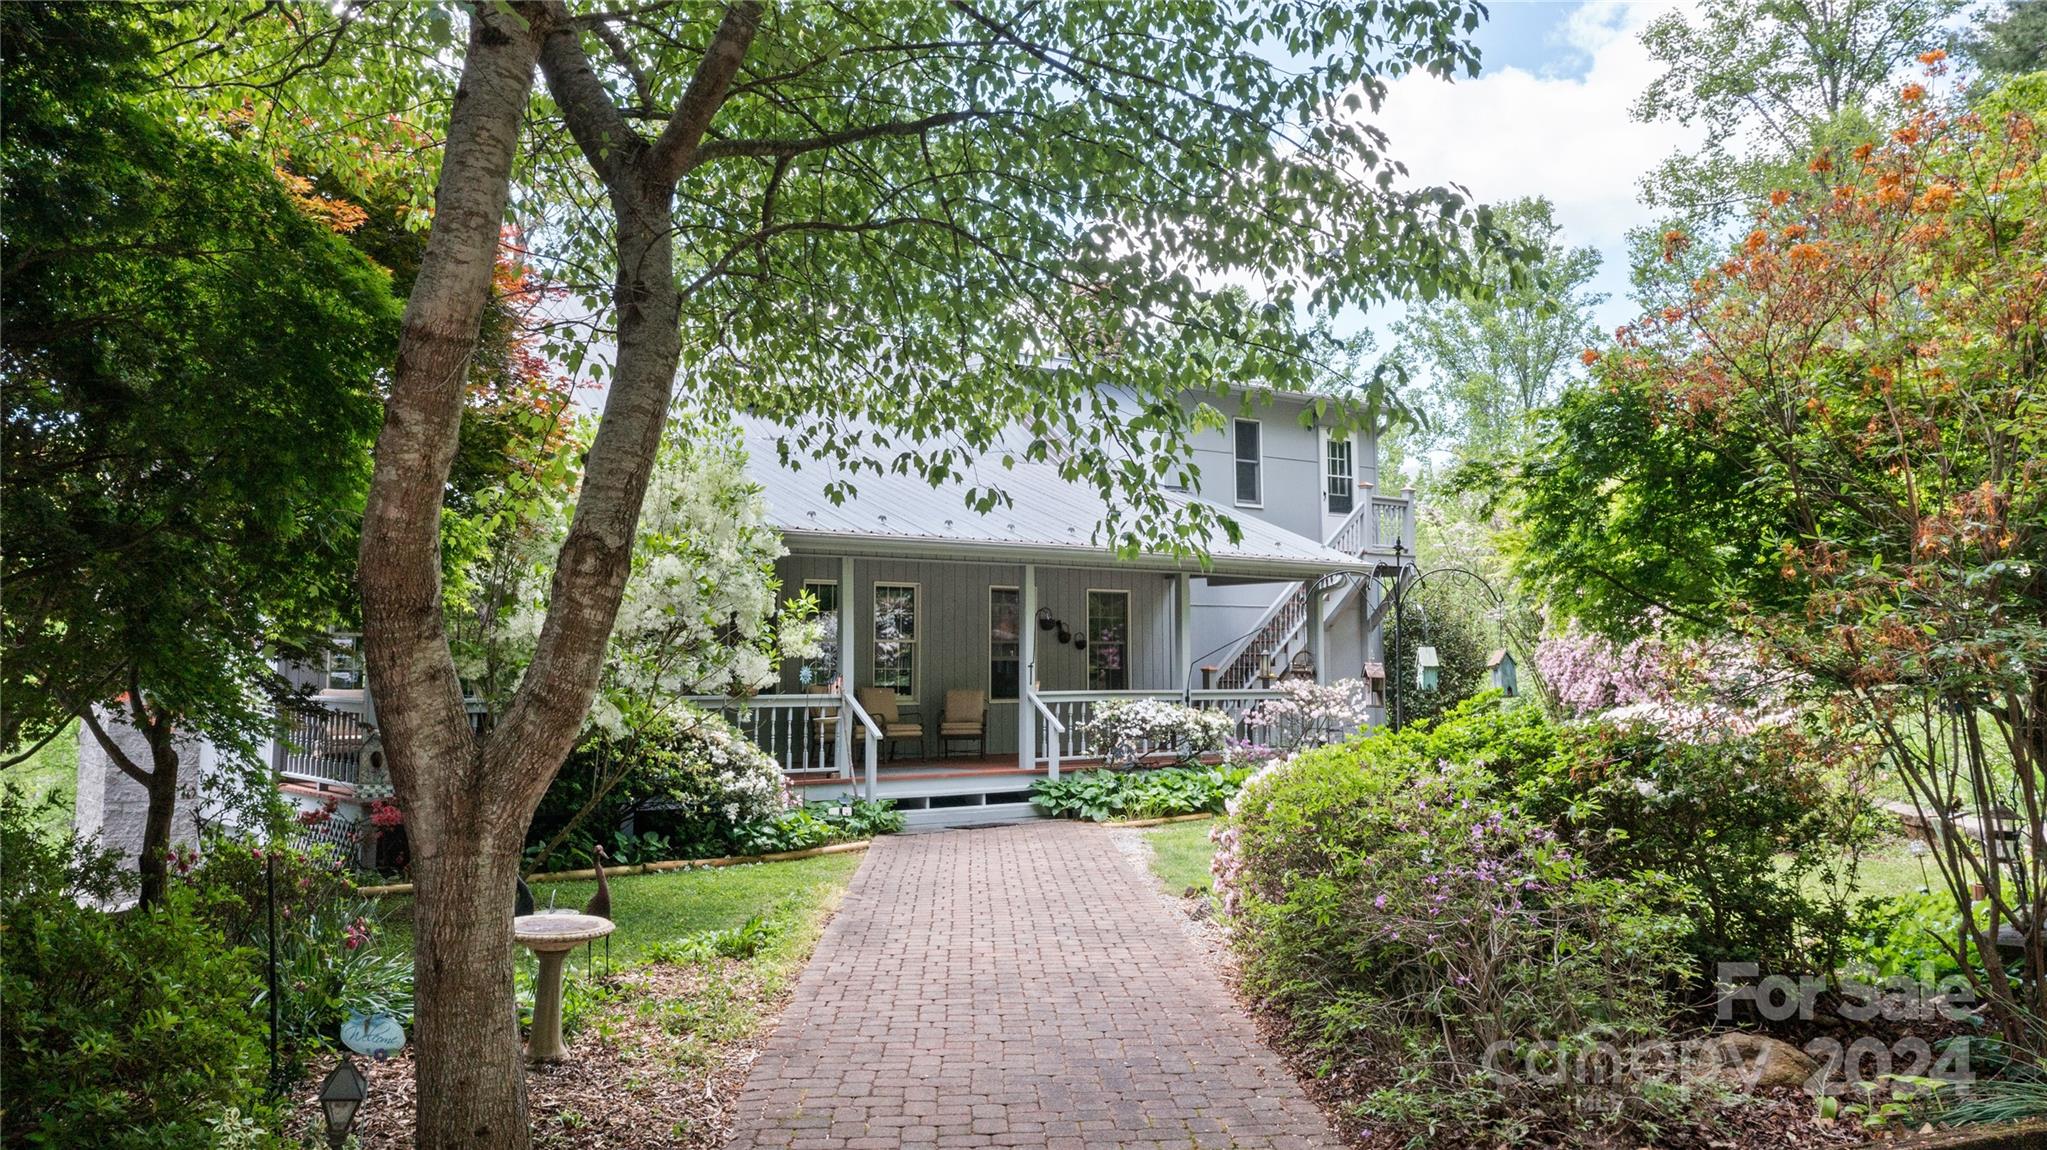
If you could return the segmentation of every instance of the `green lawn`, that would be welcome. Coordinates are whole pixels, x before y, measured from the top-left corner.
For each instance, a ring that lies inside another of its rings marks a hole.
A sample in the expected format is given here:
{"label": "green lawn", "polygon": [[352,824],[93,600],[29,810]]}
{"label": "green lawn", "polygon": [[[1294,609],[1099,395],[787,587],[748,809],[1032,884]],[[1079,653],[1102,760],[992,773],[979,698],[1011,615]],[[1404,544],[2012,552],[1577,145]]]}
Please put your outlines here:
{"label": "green lawn", "polygon": [[1215,821],[1211,819],[1170,824],[1145,831],[1152,850],[1152,869],[1166,888],[1177,895],[1193,887],[1205,892],[1211,888],[1210,864],[1213,848],[1208,836]]}
{"label": "green lawn", "polygon": [[[613,919],[617,925],[610,947],[614,965],[635,961],[647,947],[710,931],[740,926],[756,915],[803,918],[808,908],[830,904],[849,881],[865,855],[853,851],[792,861],[622,876],[610,879]],[[385,918],[380,947],[408,953],[411,945],[410,896],[383,899]],[[538,907],[581,908],[596,891],[594,881],[537,884],[533,887]]]}
{"label": "green lawn", "polygon": [[78,727],[74,724],[30,759],[0,775],[5,784],[25,795],[29,802],[38,808],[38,825],[47,833],[67,833],[71,826],[76,802]]}
{"label": "green lawn", "polygon": [[[1192,887],[1206,891],[1211,888],[1210,864],[1213,848],[1208,836],[1214,820],[1165,825],[1145,831],[1152,850],[1152,869],[1164,886],[1176,895]],[[1925,882],[1919,861],[1911,856],[1903,839],[1879,844],[1864,854],[1858,871],[1857,894],[1867,896],[1894,897],[1916,893]],[[1936,888],[1940,879],[1929,863],[1924,874],[1931,874]]]}

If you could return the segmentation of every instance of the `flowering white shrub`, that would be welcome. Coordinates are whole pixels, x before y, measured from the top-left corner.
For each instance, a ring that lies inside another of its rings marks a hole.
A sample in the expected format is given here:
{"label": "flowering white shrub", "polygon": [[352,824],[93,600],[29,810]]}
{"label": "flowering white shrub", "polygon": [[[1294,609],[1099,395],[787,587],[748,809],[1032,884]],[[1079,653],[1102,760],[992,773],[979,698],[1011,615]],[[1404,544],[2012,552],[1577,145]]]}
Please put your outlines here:
{"label": "flowering white shrub", "polygon": [[1359,679],[1348,679],[1323,685],[1306,679],[1287,679],[1278,684],[1279,697],[1263,700],[1245,716],[1245,726],[1265,734],[1269,744],[1283,753],[1334,741],[1371,724],[1370,689]]}
{"label": "flowering white shrub", "polygon": [[[671,425],[655,463],[636,537],[631,571],[611,638],[600,688],[587,724],[609,735],[642,724],[676,695],[742,693],[772,684],[780,659],[815,654],[819,635],[815,621],[777,610],[774,561],[785,553],[760,491],[745,475],[746,454],[730,428],[677,423]],[[575,501],[574,476],[563,471],[522,501],[507,500],[497,513],[490,547],[454,582],[453,643],[459,667],[496,710],[504,705],[532,656],[546,612],[556,557],[570,527]],[[574,440],[563,451],[576,455]]]}
{"label": "flowering white shrub", "polygon": [[1221,751],[1236,729],[1236,720],[1225,712],[1192,707],[1162,699],[1143,698],[1105,703],[1095,707],[1087,726],[1091,745],[1111,761],[1129,762],[1151,753],[1168,752],[1188,761],[1202,754]]}
{"label": "flowering white shrub", "polygon": [[689,708],[675,719],[650,752],[647,767],[668,807],[690,817],[716,818],[730,827],[763,820],[797,804],[774,758],[720,716]]}

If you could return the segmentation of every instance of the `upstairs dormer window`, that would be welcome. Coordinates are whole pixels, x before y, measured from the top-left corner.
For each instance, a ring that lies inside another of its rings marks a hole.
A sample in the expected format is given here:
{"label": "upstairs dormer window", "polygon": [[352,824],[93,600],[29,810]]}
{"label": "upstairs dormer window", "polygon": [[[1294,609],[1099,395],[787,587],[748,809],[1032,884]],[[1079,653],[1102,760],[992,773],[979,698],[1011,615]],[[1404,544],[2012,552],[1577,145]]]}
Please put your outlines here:
{"label": "upstairs dormer window", "polygon": [[1262,428],[1258,420],[1238,419],[1234,421],[1235,501],[1239,506],[1262,507]]}

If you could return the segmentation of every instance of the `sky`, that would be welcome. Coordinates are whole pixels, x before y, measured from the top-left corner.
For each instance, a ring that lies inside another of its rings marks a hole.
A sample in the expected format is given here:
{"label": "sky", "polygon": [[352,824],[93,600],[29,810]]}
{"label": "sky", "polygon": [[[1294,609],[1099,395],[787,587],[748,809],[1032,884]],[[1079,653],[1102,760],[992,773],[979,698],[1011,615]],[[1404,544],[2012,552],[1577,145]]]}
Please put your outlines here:
{"label": "sky", "polygon": [[[1582,3],[1539,0],[1491,0],[1489,19],[1474,36],[1483,61],[1480,77],[1448,82],[1420,73],[1394,81],[1375,123],[1390,135],[1389,150],[1419,182],[1463,184],[1482,203],[1540,194],[1552,200],[1567,246],[1592,246],[1603,255],[1601,270],[1590,290],[1609,296],[1596,313],[1602,328],[1609,331],[1632,318],[1624,237],[1628,228],[1653,221],[1637,200],[1639,179],[1667,155],[1694,143],[1691,133],[1672,124],[1635,122],[1628,112],[1639,94],[1661,71],[1638,42],[1641,27],[1672,4],[1605,0]],[[1385,328],[1400,315],[1396,306],[1367,313],[1362,324],[1376,332],[1382,352],[1391,346]]]}

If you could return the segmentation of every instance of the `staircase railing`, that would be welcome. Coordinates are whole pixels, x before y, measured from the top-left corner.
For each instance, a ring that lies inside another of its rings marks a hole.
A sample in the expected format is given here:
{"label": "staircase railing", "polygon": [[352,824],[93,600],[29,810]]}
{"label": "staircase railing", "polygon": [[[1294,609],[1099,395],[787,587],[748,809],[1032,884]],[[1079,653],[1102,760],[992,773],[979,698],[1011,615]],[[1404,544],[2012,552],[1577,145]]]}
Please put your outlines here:
{"label": "staircase railing", "polygon": [[[1304,626],[1308,617],[1310,586],[1304,582],[1271,606],[1245,641],[1228,656],[1214,686],[1222,689],[1239,690],[1251,687],[1259,676],[1260,662],[1274,651],[1283,649]],[[1359,555],[1378,545],[1386,519],[1385,511],[1390,505],[1402,516],[1394,522],[1394,538],[1402,538],[1407,501],[1369,496],[1327,537],[1326,546],[1349,555]],[[1327,593],[1346,577],[1331,576],[1318,581],[1314,586]]]}

